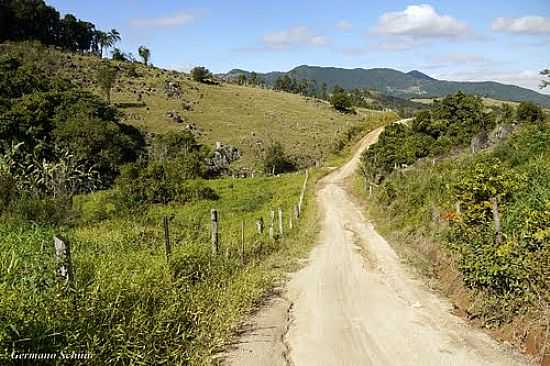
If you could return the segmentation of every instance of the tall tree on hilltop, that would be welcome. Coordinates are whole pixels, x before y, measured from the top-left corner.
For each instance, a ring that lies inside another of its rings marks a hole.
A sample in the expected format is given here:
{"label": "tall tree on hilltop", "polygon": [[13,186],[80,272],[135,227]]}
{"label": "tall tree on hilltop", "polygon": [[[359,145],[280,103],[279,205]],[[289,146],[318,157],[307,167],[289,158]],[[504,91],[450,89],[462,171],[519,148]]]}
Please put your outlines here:
{"label": "tall tree on hilltop", "polygon": [[[550,86],[550,81],[548,80],[542,80],[540,86],[541,90],[542,89],[546,87]],[[540,73],[542,76],[546,76],[546,77],[550,78],[550,69],[545,69],[540,72]]]}
{"label": "tall tree on hilltop", "polygon": [[147,66],[149,62],[151,54],[150,50],[144,46],[140,46],[138,50],[138,53],[139,55],[142,59],[145,66]]}

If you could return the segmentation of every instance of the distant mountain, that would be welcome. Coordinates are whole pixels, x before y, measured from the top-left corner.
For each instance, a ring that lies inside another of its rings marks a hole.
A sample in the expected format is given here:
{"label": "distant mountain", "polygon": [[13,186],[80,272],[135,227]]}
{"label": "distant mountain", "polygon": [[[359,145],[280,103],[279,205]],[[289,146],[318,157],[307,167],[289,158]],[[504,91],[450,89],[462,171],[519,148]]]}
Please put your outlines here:
{"label": "distant mountain", "polygon": [[437,80],[417,70],[413,70],[407,73],[407,75],[409,75],[417,79],[422,80]]}
{"label": "distant mountain", "polygon": [[[520,101],[530,101],[546,106],[550,106],[550,96],[541,94],[532,90],[512,85],[503,84],[491,81],[477,82],[463,82],[440,80],[435,79],[419,71],[415,70],[406,73],[389,68],[357,69],[347,69],[331,67],[324,67],[302,65],[285,73],[294,78],[316,80],[319,84],[326,83],[331,88],[338,85],[346,89],[360,88],[371,89],[387,95],[403,98],[419,98],[442,97],[460,91],[467,93],[501,100]],[[276,79],[286,72],[271,72],[258,75],[264,79],[268,85],[273,85]],[[238,78],[238,75],[243,74],[249,75],[249,71],[235,69],[224,75],[226,79]]]}

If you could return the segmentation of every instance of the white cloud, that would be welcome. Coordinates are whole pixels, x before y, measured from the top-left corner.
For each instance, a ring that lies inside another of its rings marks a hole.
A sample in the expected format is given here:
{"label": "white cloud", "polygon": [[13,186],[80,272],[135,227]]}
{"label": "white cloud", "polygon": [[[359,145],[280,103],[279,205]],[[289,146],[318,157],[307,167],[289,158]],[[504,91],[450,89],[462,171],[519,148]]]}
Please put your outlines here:
{"label": "white cloud", "polygon": [[412,38],[457,38],[462,37],[470,33],[469,27],[465,24],[448,15],[439,15],[432,6],[427,4],[421,4],[419,5],[409,5],[404,11],[384,13],[379,19],[378,23],[374,29],[375,33],[390,36],[404,36]]}
{"label": "white cloud", "polygon": [[137,28],[161,28],[174,27],[188,24],[192,22],[196,19],[196,15],[192,13],[188,12],[182,12],[169,16],[152,18],[134,19],[130,21],[130,26]]}
{"label": "white cloud", "polygon": [[451,53],[441,57],[437,57],[433,58],[433,62],[440,65],[461,65],[470,64],[468,65],[477,64],[484,64],[490,61],[486,57],[479,55],[475,54],[463,53]]}
{"label": "white cloud", "polygon": [[328,44],[328,38],[314,33],[306,26],[296,26],[283,31],[274,32],[266,34],[262,37],[262,41],[268,48],[275,49],[284,49],[299,46],[324,46]]}
{"label": "white cloud", "polygon": [[546,18],[541,16],[523,16],[525,17],[511,18],[499,17],[492,23],[491,27],[493,31],[508,32],[522,34],[550,34],[550,18]]}
{"label": "white cloud", "polygon": [[353,26],[352,23],[346,20],[340,20],[336,25],[339,30],[343,31],[347,31],[351,30]]}

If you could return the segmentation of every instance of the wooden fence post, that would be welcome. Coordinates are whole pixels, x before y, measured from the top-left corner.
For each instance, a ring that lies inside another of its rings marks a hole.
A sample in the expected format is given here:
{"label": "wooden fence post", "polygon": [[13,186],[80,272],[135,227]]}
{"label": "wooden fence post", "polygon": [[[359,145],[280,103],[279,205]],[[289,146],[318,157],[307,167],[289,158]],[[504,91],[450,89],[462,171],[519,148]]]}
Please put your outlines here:
{"label": "wooden fence post", "polygon": [[284,235],[284,232],[283,212],[281,208],[279,208],[278,211],[279,229],[279,233],[281,237]]}
{"label": "wooden fence post", "polygon": [[275,211],[272,209],[270,212],[270,219],[269,236],[270,240],[273,240],[274,238],[274,227],[275,215]]}
{"label": "wooden fence post", "polygon": [[245,245],[245,241],[244,226],[244,220],[242,220],[241,223],[241,261],[241,265],[244,265]]}
{"label": "wooden fence post", "polygon": [[171,254],[171,247],[169,235],[169,221],[167,216],[163,216],[164,235],[165,253],[166,261],[169,262]]}
{"label": "wooden fence post", "polygon": [[292,216],[293,215],[289,214],[289,230],[292,230],[293,229],[293,225]]}
{"label": "wooden fence post", "polygon": [[264,223],[263,218],[260,217],[256,222],[257,232],[260,235],[262,235],[264,230]]}
{"label": "wooden fence post", "polygon": [[70,249],[70,246],[68,241],[60,236],[54,236],[55,257],[57,263],[56,276],[59,280],[63,281],[65,285],[69,285],[73,279]]}
{"label": "wooden fence post", "polygon": [[299,211],[301,212],[302,209],[305,192],[309,175],[309,171],[307,168],[306,170],[304,182],[300,196],[299,203]]}
{"label": "wooden fence post", "polygon": [[217,255],[219,250],[219,232],[218,217],[218,213],[216,209],[211,209],[211,245],[212,255]]}
{"label": "wooden fence post", "polygon": [[492,204],[492,208],[493,218],[495,222],[495,241],[497,245],[502,243],[502,234],[501,227],[500,216],[498,208],[498,202],[496,197],[491,197],[490,200]]}

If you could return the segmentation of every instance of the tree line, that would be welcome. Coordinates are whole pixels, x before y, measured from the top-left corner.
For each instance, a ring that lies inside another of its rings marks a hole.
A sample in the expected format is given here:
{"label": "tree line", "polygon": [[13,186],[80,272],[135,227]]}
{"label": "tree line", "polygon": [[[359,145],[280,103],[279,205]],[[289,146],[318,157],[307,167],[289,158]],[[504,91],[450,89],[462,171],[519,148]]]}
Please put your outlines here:
{"label": "tree line", "polygon": [[9,41],[16,41],[37,40],[44,44],[60,47],[67,50],[93,53],[102,56],[105,49],[111,47],[121,39],[119,32],[114,29],[106,32],[97,29],[94,23],[77,19],[73,14],[67,14],[62,17],[54,7],[48,5],[42,0],[0,0],[0,42]]}

